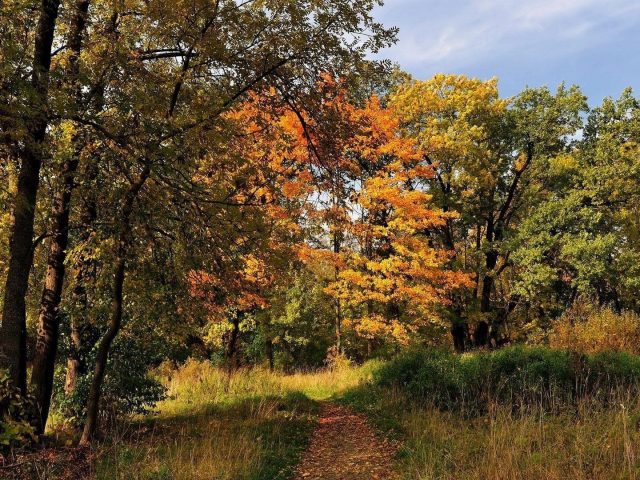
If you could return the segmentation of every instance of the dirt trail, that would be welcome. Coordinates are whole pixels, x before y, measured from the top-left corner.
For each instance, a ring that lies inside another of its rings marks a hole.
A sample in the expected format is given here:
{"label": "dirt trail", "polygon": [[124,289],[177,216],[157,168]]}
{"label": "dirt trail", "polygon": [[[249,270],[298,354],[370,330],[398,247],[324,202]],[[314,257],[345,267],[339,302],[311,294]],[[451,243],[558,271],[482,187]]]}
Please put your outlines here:
{"label": "dirt trail", "polygon": [[396,478],[391,469],[395,448],[387,441],[376,436],[364,417],[343,406],[331,403],[327,403],[322,406],[318,425],[312,436],[311,444],[304,454],[294,476],[294,480],[391,480]]}

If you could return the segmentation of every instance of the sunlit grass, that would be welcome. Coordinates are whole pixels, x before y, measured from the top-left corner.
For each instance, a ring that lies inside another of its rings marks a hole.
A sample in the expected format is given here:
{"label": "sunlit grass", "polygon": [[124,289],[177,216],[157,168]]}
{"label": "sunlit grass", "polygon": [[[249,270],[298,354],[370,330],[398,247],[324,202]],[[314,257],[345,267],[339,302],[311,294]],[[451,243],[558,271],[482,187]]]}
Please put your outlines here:
{"label": "sunlit grass", "polygon": [[620,393],[615,402],[604,404],[586,398],[577,404],[549,412],[540,405],[529,405],[524,411],[495,403],[484,413],[419,406],[407,400],[401,389],[374,386],[368,381],[381,363],[371,362],[359,367],[348,367],[288,375],[259,368],[239,370],[232,375],[205,362],[189,362],[181,368],[164,372],[169,397],[159,405],[157,414],[145,421],[127,425],[112,434],[113,441],[103,445],[98,468],[98,479],[163,479],[284,480],[289,478],[314,426],[318,400],[337,399],[366,414],[378,429],[394,436],[403,443],[398,454],[398,467],[406,479],[424,480],[485,479],[561,480],[640,479],[640,400],[637,395]]}
{"label": "sunlit grass", "polygon": [[98,467],[98,479],[222,479],[226,480],[255,479],[285,479],[289,477],[300,453],[304,449],[315,422],[316,401],[324,400],[357,386],[369,378],[376,364],[371,362],[360,367],[345,367],[312,372],[287,375],[260,368],[242,369],[231,374],[206,362],[190,361],[177,370],[164,369],[161,374],[168,389],[168,398],[158,405],[158,412],[146,421],[122,426],[120,430],[111,434],[112,441],[103,445]]}
{"label": "sunlit grass", "polygon": [[639,450],[640,434],[627,407],[619,406],[604,409],[586,405],[577,412],[546,415],[540,410],[517,415],[502,406],[480,418],[466,418],[460,414],[432,409],[412,410],[401,416],[407,440],[406,447],[405,470],[408,478],[424,480],[447,479],[509,479],[588,480],[635,479],[640,476]]}

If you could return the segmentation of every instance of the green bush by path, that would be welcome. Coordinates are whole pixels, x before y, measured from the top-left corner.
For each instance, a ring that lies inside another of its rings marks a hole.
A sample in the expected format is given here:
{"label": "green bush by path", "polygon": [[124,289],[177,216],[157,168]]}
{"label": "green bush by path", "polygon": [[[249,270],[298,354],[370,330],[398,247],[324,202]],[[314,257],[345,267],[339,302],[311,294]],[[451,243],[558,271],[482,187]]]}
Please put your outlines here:
{"label": "green bush by path", "polygon": [[541,405],[548,408],[560,407],[584,397],[594,398],[605,402],[622,389],[636,389],[640,384],[640,357],[622,352],[604,352],[588,355],[542,347],[515,346],[494,351],[470,353],[457,355],[445,350],[429,349],[411,351],[381,367],[375,374],[375,382],[382,386],[397,388],[403,391],[411,401],[430,403],[442,409],[461,408],[471,411],[485,411],[493,402],[518,408],[530,405]]}

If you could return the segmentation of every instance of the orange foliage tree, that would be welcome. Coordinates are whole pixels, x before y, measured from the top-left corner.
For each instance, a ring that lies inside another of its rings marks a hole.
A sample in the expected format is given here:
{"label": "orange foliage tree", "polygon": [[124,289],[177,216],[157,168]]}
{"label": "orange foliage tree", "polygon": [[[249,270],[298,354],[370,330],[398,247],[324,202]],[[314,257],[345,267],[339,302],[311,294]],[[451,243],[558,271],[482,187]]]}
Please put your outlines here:
{"label": "orange foliage tree", "polygon": [[326,77],[318,87],[322,100],[311,113],[290,108],[279,122],[290,145],[281,161],[292,167],[290,183],[284,194],[304,198],[304,217],[309,237],[301,250],[303,260],[332,263],[334,274],[325,280],[327,293],[334,299],[336,314],[336,349],[340,352],[342,328],[346,327],[355,338],[366,339],[368,347],[388,339],[407,343],[411,333],[438,320],[438,308],[448,303],[450,291],[469,285],[468,276],[448,269],[449,252],[431,247],[429,235],[456,214],[435,208],[426,187],[434,174],[433,167],[424,162],[424,157],[414,141],[400,134],[399,121],[391,110],[384,107],[375,95],[361,105],[349,101],[346,88],[338,81]]}
{"label": "orange foliage tree", "polygon": [[399,121],[390,110],[381,106],[379,99],[374,96],[356,113],[362,129],[355,138],[356,149],[351,153],[362,167],[360,186],[354,198],[350,229],[356,244],[344,256],[345,267],[326,290],[346,304],[349,317],[345,323],[370,344],[380,340],[393,339],[401,343],[408,343],[411,333],[440,320],[439,308],[448,303],[450,291],[470,285],[468,276],[447,268],[450,252],[432,247],[429,235],[456,214],[438,209],[431,204],[431,196],[426,189],[427,181],[434,176],[433,167],[424,163],[423,156],[412,140],[399,134]]}
{"label": "orange foliage tree", "polygon": [[291,247],[297,243],[298,230],[294,204],[287,201],[281,192],[286,192],[284,172],[271,161],[277,146],[279,126],[275,123],[273,99],[268,92],[262,95],[250,95],[246,102],[225,116],[224,128],[228,138],[221,150],[202,159],[200,167],[191,182],[218,191],[218,198],[210,198],[200,206],[211,220],[199,234],[199,238],[204,239],[202,264],[210,267],[189,271],[187,281],[191,298],[198,300],[196,304],[204,308],[207,329],[213,344],[221,340],[210,336],[222,333],[227,361],[232,366],[238,366],[238,339],[243,319],[269,306],[269,290],[279,281],[284,281],[290,260],[294,255]]}

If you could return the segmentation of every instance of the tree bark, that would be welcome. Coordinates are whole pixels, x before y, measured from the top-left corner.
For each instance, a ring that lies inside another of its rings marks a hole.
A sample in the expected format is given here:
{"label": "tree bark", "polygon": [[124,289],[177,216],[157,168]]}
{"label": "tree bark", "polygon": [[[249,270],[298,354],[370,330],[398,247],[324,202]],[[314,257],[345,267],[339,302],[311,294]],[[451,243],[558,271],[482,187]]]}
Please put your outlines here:
{"label": "tree bark", "polygon": [[479,347],[487,346],[489,339],[489,328],[491,320],[490,317],[493,311],[491,301],[491,295],[494,283],[494,272],[497,262],[499,253],[493,247],[493,242],[501,237],[501,232],[496,230],[496,228],[493,216],[488,219],[485,234],[489,250],[485,254],[485,274],[483,278],[480,296],[480,310],[485,318],[477,324],[474,334],[474,344]]}
{"label": "tree bark", "polygon": [[467,325],[465,321],[453,321],[452,324],[450,332],[451,332],[454,348],[456,352],[461,353],[465,352],[467,348]]}
{"label": "tree bark", "polygon": [[131,242],[132,231],[131,218],[136,198],[150,174],[150,166],[146,164],[136,181],[132,183],[124,199],[121,215],[121,227],[116,250],[116,254],[110,323],[107,331],[100,341],[97,354],[93,378],[87,402],[87,412],[83,432],[79,444],[86,445],[90,443],[94,436],[97,424],[101,394],[101,389],[106,369],[110,348],[121,327],[123,310],[123,287],[126,271],[126,259]]}
{"label": "tree bark", "polygon": [[234,370],[238,368],[237,350],[237,346],[239,334],[240,333],[239,326],[241,318],[240,319],[240,314],[234,314],[232,321],[232,330],[231,330],[225,353],[227,364],[230,370]]}
{"label": "tree bark", "polygon": [[274,355],[273,342],[271,338],[267,338],[265,342],[265,347],[269,368],[272,372],[274,369]]}
{"label": "tree bark", "polygon": [[53,385],[54,368],[59,336],[59,307],[64,279],[66,250],[68,242],[69,212],[69,205],[73,180],[73,172],[76,161],[66,162],[63,173],[64,177],[62,189],[55,194],[52,224],[52,236],[50,241],[46,275],[42,295],[34,360],[31,378],[31,384],[37,404],[40,420],[38,429],[40,434],[44,432],[49,409]]}
{"label": "tree bark", "polygon": [[[48,254],[47,269],[41,301],[34,361],[31,379],[31,384],[37,404],[40,422],[38,428],[40,434],[44,432],[48,415],[53,387],[53,378],[59,335],[59,306],[64,282],[66,251],[68,245],[70,205],[73,190],[75,186],[75,174],[83,147],[80,133],[76,133],[73,138],[74,150],[69,159],[64,162],[61,173],[62,184],[54,196],[51,235]],[[77,0],[75,4],[68,37],[68,46],[71,53],[66,74],[76,110],[81,99],[81,87],[79,83],[79,58],[82,46],[82,38],[85,27],[89,4],[89,0]]]}
{"label": "tree bark", "polygon": [[504,308],[499,310],[491,326],[489,334],[491,344],[493,348],[503,345],[508,339],[504,335],[500,335],[501,326],[505,325],[508,317],[518,305],[520,299],[520,295],[513,295]]}
{"label": "tree bark", "polygon": [[14,214],[9,249],[9,266],[6,279],[0,335],[0,367],[8,368],[11,379],[26,394],[26,323],[25,298],[28,286],[28,278],[33,260],[33,236],[36,201],[40,178],[40,170],[43,158],[43,144],[48,123],[47,105],[52,45],[60,1],[56,0],[42,0],[35,40],[32,78],[31,82],[34,93],[33,115],[26,126],[24,144],[18,153],[21,158],[21,164],[13,207]]}
{"label": "tree bark", "polygon": [[[83,335],[89,309],[88,307],[87,284],[92,281],[95,274],[93,262],[84,251],[77,262],[72,298],[72,302],[76,309],[70,319],[70,349],[67,363],[65,385],[65,395],[71,395],[75,389],[78,377],[86,372],[86,368]],[[94,194],[90,193],[89,198],[85,199],[79,223],[79,240],[81,244],[85,244],[89,241],[94,223],[97,217],[97,206]],[[97,176],[97,167],[96,163],[89,163],[84,176],[90,184]]]}
{"label": "tree bark", "polygon": [[82,330],[76,321],[72,321],[70,328],[70,350],[67,361],[65,382],[64,387],[65,396],[71,396],[75,390],[79,376],[86,372],[86,366],[83,360],[82,351],[83,346],[82,335]]}
{"label": "tree bark", "polygon": [[[336,296],[335,301],[335,324],[336,354],[339,355],[342,353],[342,311],[340,299]],[[337,257],[341,250],[340,237],[336,227],[333,237],[333,251],[336,256],[334,270],[334,278],[336,282],[339,277],[339,268],[337,262]]]}

